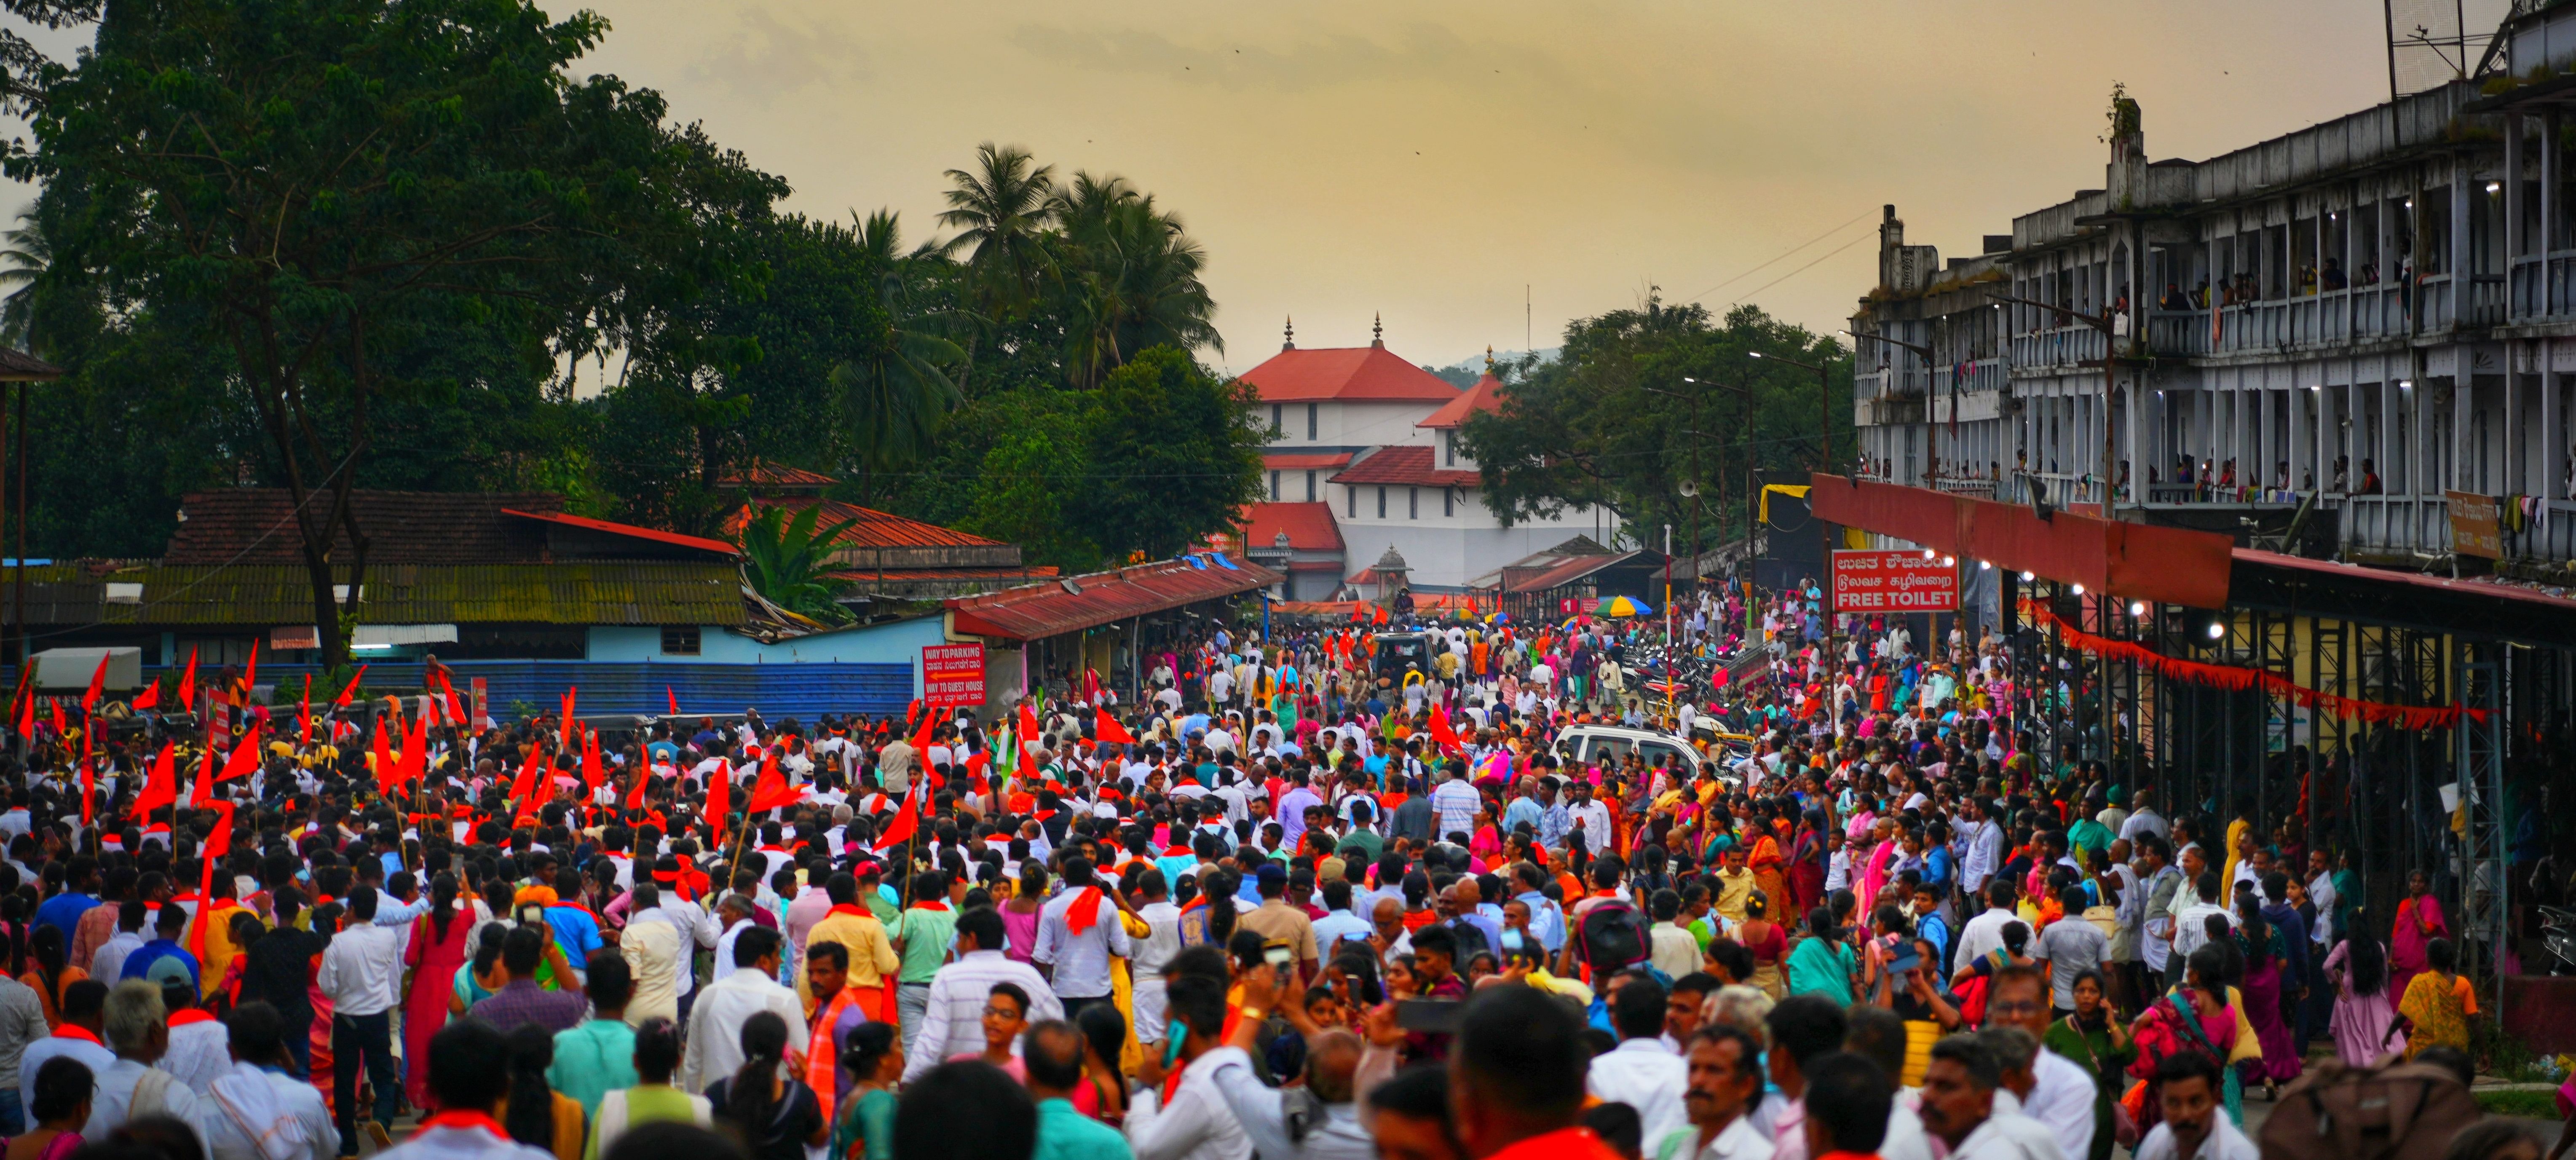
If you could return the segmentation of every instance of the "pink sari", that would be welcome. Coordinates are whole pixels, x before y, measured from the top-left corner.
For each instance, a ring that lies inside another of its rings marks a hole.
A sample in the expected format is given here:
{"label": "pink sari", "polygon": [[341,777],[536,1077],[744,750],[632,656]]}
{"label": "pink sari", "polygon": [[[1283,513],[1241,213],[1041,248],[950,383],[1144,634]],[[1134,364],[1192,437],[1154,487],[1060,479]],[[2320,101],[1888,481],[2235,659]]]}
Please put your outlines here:
{"label": "pink sari", "polygon": [[1890,869],[1898,852],[1898,843],[1892,839],[1877,844],[1868,856],[1863,870],[1858,897],[1857,921],[1866,923],[1874,912],[1875,903],[1879,894],[1892,877]]}
{"label": "pink sari", "polygon": [[[2419,897],[2407,899],[2399,904],[2391,941],[2389,994],[2403,997],[2407,982],[2427,968],[2426,946],[2432,938],[2451,936],[2438,900],[2431,893]],[[2419,929],[2427,924],[2432,928],[2429,932]]]}

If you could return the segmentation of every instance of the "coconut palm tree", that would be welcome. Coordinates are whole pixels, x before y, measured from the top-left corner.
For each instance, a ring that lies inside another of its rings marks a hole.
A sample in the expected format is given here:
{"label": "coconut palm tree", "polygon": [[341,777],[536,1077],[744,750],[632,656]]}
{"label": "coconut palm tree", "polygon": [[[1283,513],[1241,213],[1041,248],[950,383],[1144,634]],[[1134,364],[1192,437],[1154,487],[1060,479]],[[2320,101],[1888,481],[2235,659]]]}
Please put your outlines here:
{"label": "coconut palm tree", "polygon": [[1068,378],[1077,386],[1091,386],[1136,353],[1155,345],[1223,350],[1211,320],[1215,307],[1200,276],[1205,266],[1205,250],[1188,237],[1178,216],[1157,212],[1152,197],[1125,189],[1117,179],[1094,183],[1086,173],[1058,204],[1068,252],[1061,266],[1066,330],[1065,362]]}
{"label": "coconut palm tree", "polygon": [[756,593],[776,607],[829,623],[846,622],[851,616],[837,604],[837,597],[849,584],[828,574],[833,544],[858,520],[848,520],[817,530],[821,507],[809,505],[790,518],[784,508],[764,505],[755,509],[736,538],[744,557],[744,577]]}
{"label": "coconut palm tree", "polygon": [[0,300],[0,340],[20,349],[40,354],[33,346],[33,318],[38,280],[49,270],[51,261],[50,244],[36,218],[34,206],[29,204],[15,216],[21,226],[0,233],[0,264],[0,286],[12,287]]}
{"label": "coconut palm tree", "polygon": [[979,146],[973,171],[950,169],[944,174],[955,186],[944,195],[950,208],[939,215],[940,224],[960,231],[947,242],[947,250],[968,249],[965,260],[992,303],[1007,309],[1032,299],[1047,261],[1040,235],[1046,225],[1055,189],[1053,165],[1038,165],[1021,147],[1002,147],[988,141]]}
{"label": "coconut palm tree", "polygon": [[924,247],[907,254],[901,248],[899,222],[892,211],[879,210],[858,223],[859,243],[879,272],[877,287],[886,322],[867,356],[837,364],[828,377],[857,433],[858,453],[863,468],[873,473],[909,462],[934,434],[939,420],[963,402],[963,393],[947,368],[964,368],[968,352],[936,330],[965,322],[945,310],[912,317],[904,308],[905,274],[912,262],[932,258],[936,249]]}

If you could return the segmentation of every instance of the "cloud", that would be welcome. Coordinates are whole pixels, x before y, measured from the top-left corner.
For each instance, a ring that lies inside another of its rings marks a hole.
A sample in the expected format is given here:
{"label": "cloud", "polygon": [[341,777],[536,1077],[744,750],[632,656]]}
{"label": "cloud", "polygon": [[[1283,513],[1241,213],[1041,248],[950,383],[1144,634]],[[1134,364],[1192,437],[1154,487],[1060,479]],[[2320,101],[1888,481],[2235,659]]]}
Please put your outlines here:
{"label": "cloud", "polygon": [[695,85],[768,104],[817,86],[856,86],[871,80],[865,47],[839,30],[817,25],[792,26],[766,7],[743,5],[721,35],[712,36],[686,71]]}

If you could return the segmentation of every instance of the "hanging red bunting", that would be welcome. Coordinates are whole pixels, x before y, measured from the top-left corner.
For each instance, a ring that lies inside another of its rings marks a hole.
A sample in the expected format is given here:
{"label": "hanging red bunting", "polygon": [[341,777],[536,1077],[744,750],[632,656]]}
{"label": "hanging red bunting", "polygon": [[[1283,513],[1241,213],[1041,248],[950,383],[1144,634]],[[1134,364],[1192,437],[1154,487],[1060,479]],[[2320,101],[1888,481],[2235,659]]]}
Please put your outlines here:
{"label": "hanging red bunting", "polygon": [[2483,723],[2488,711],[2460,706],[2408,706],[2349,698],[2303,686],[2278,675],[2246,667],[2209,664],[2166,656],[2137,643],[2096,636],[2063,621],[2038,602],[2024,601],[2021,607],[2037,626],[2055,627],[2066,644],[2089,654],[2130,661],[2172,678],[2206,686],[2238,691],[2257,688],[2342,719],[2395,725],[2412,730],[2451,728],[2465,715]]}

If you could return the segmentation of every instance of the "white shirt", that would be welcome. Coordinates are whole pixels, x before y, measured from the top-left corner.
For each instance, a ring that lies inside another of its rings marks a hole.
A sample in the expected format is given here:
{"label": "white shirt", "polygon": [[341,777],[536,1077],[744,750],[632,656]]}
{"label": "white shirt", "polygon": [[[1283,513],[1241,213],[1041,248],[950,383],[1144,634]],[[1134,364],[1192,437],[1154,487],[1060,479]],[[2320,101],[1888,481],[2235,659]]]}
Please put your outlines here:
{"label": "white shirt", "polygon": [[1291,1142],[1285,1130],[1283,1092],[1263,1084],[1253,1074],[1248,1054],[1239,1048],[1219,1047],[1194,1060],[1191,1067],[1210,1071],[1216,1090],[1256,1148],[1262,1160],[1374,1160],[1378,1154],[1373,1137],[1359,1123],[1355,1103],[1322,1105],[1320,1118],[1310,1123],[1302,1141]]}
{"label": "white shirt", "polygon": [[[1948,1160],[2068,1160],[2053,1134],[2039,1122],[2018,1113],[2005,1111],[2000,1106],[1951,1152]],[[1998,1092],[1998,1100],[2007,1093]]]}
{"label": "white shirt", "polygon": [[2207,916],[2216,915],[2223,917],[2231,929],[2237,924],[2234,914],[2218,904],[2195,901],[2192,905],[2180,911],[2174,918],[2175,923],[2172,954],[2186,956],[2209,942],[2205,920]]}
{"label": "white shirt", "polygon": [[392,1149],[376,1154],[376,1160],[554,1160],[552,1151],[521,1144],[478,1127],[440,1127],[422,1131]]}
{"label": "white shirt", "polygon": [[323,954],[315,985],[333,1002],[334,1015],[365,1016],[387,1012],[400,1001],[400,947],[394,930],[363,923],[336,933]]}
{"label": "white shirt", "polygon": [[2011,911],[1991,907],[1967,921],[1961,929],[1952,961],[1963,966],[2003,945],[2002,932],[2006,925],[2021,920]]}
{"label": "white shirt", "polygon": [[1010,960],[1001,950],[980,950],[966,953],[938,970],[930,985],[917,1035],[906,1046],[905,1082],[912,1081],[955,1054],[980,1053],[984,1045],[980,1014],[995,984],[1009,981],[1020,986],[1031,998],[1030,1022],[1062,1018],[1062,1005],[1057,995],[1031,965]]}
{"label": "white shirt", "polygon": [[169,1027],[169,1048],[154,1066],[174,1076],[201,1097],[207,1095],[214,1080],[231,1069],[233,1062],[230,1057],[227,1029],[223,1023],[210,1018],[195,1020]]}
{"label": "white shirt", "polygon": [[1052,991],[1060,998],[1095,998],[1112,994],[1111,956],[1132,955],[1132,945],[1117,907],[1105,890],[1090,903],[1098,909],[1092,927],[1078,935],[1069,931],[1068,917],[1085,893],[1080,889],[1066,889],[1042,907],[1032,960],[1053,967]]}
{"label": "white shirt", "polygon": [[1665,1136],[1662,1141],[1647,1153],[1651,1160],[1774,1160],[1775,1145],[1764,1137],[1748,1115],[1739,1114],[1707,1145],[1694,1152],[1690,1149],[1697,1139],[1698,1128],[1687,1125]]}
{"label": "white shirt", "polygon": [[[104,1141],[111,1130],[127,1122],[138,1083],[148,1072],[157,1075],[162,1086],[161,1113],[186,1122],[197,1134],[202,1151],[205,1147],[207,1127],[204,1102],[179,1079],[134,1060],[119,1057],[96,1075],[91,1115],[79,1131],[85,1140]],[[206,1160],[211,1160],[211,1151],[205,1151]]]}
{"label": "white shirt", "polygon": [[1659,1141],[1688,1123],[1683,1098],[1687,1084],[1688,1064],[1680,1055],[1654,1037],[1625,1039],[1613,1050],[1591,1060],[1586,1082],[1587,1092],[1602,1101],[1624,1103],[1636,1110],[1642,1123],[1641,1139]]}
{"label": "white shirt", "polygon": [[1254,1153],[1250,1141],[1216,1084],[1215,1068],[1194,1066],[1184,1069],[1180,1084],[1168,1106],[1158,1107],[1159,1092],[1151,1089],[1138,1094],[1122,1128],[1137,1160],[1250,1160]]}
{"label": "white shirt", "polygon": [[695,1002],[690,1015],[688,1037],[677,1085],[686,1091],[702,1091],[714,1078],[732,1075],[740,1069],[744,1058],[737,1031],[750,1016],[764,1010],[778,1014],[792,1032],[805,1026],[803,1008],[795,993],[761,971],[743,968],[709,985]]}
{"label": "white shirt", "polygon": [[233,1063],[215,1081],[206,1100],[205,1126],[213,1160],[279,1160],[264,1153],[258,1141],[264,1136],[277,1146],[279,1157],[332,1160],[337,1151],[337,1133],[320,1093],[310,1082],[298,1081],[283,1073],[247,1063]]}
{"label": "white shirt", "polygon": [[120,980],[123,964],[132,951],[141,947],[146,941],[140,933],[124,931],[120,929],[95,952],[90,968],[90,977],[101,981],[112,987]]}
{"label": "white shirt", "polygon": [[89,1067],[95,1077],[116,1061],[114,1055],[99,1043],[57,1034],[31,1041],[25,1048],[21,1057],[19,1089],[22,1109],[31,1109],[33,1105],[33,1086],[42,1064],[56,1057],[70,1057]]}
{"label": "white shirt", "polygon": [[2099,1086],[2088,1070],[2052,1050],[2042,1049],[2034,1059],[2034,1086],[2022,1106],[2022,1114],[2043,1124],[2055,1139],[2064,1155],[2072,1160],[2088,1157],[2095,1124],[2093,1110]]}
{"label": "white shirt", "polygon": [[[2211,1133],[2195,1152],[2195,1160],[2259,1160],[2259,1149],[2221,1113],[2214,1113]],[[2134,1160],[2172,1160],[2180,1154],[2169,1122],[2161,1122],[2148,1132],[2135,1151]]]}

